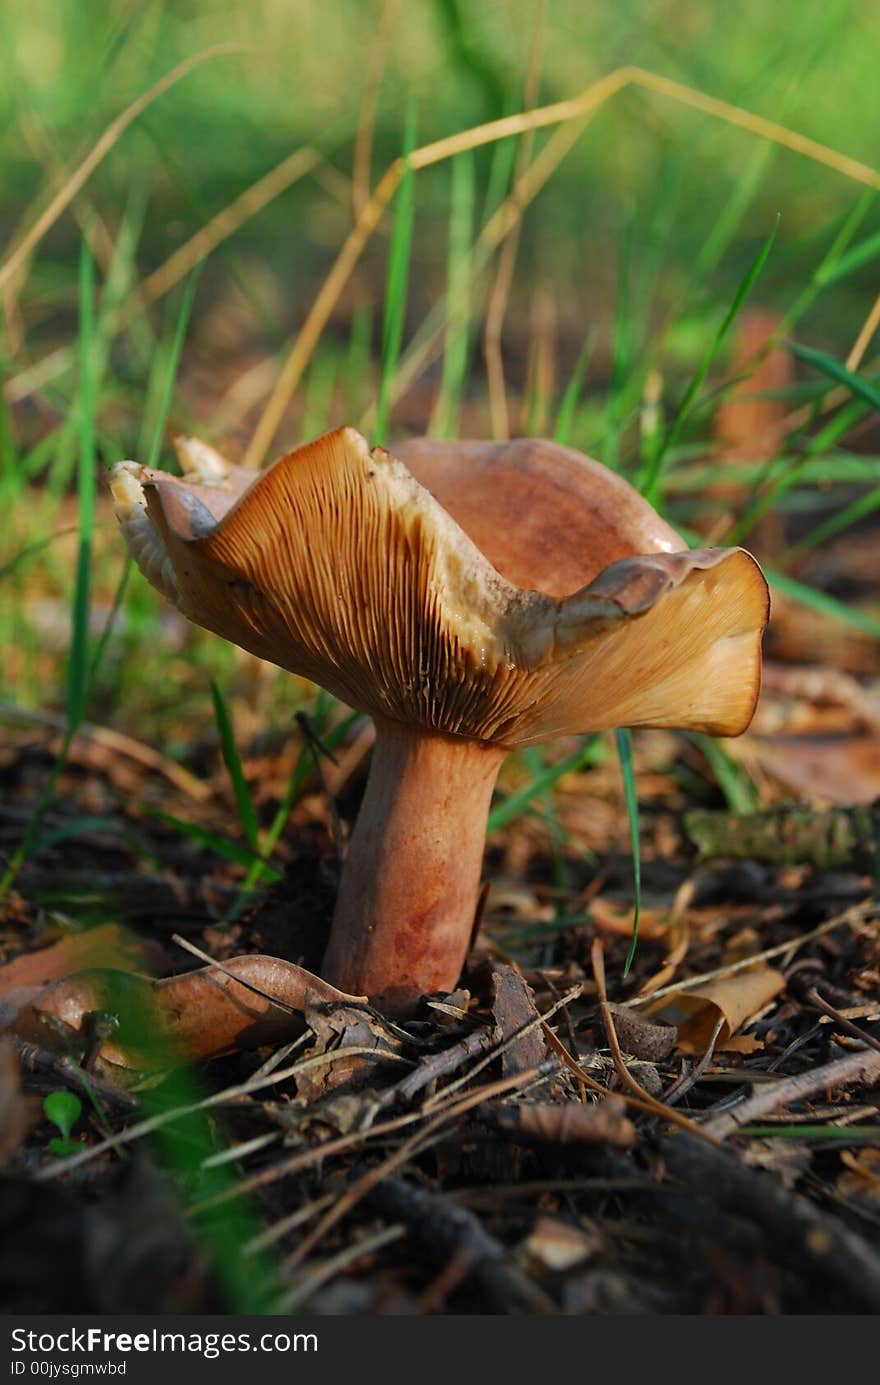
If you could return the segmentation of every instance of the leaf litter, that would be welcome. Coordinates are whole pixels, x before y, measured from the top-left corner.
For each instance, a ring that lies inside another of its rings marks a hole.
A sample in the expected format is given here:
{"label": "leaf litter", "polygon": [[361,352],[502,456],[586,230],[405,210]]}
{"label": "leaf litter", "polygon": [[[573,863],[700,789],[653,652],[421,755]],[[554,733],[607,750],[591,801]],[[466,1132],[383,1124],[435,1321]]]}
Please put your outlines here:
{"label": "leaf litter", "polygon": [[[682,832],[661,830],[664,815],[683,821],[670,781],[643,802],[644,930],[632,975],[623,981],[629,874],[624,811],[599,767],[589,791],[610,807],[596,868],[572,837],[567,885],[548,885],[547,842],[528,820],[516,820],[489,843],[491,890],[460,991],[425,1001],[416,1019],[397,1025],[357,998],[335,998],[311,972],[332,886],[315,890],[311,841],[333,875],[331,829],[321,795],[306,796],[290,831],[284,883],[265,886],[234,925],[223,925],[221,884],[237,869],[178,841],[163,869],[172,908],[153,933],[64,913],[14,893],[6,903],[0,993],[7,1034],[2,1048],[3,1223],[9,1230],[38,1195],[71,1230],[80,1302],[96,1307],[109,1301],[88,1251],[83,1199],[98,1200],[111,1245],[136,1232],[137,1180],[147,1177],[176,1208],[164,1232],[180,1295],[194,1310],[223,1301],[201,1228],[225,1208],[248,1204],[264,1228],[225,1254],[275,1254],[266,1306],[287,1304],[318,1312],[865,1311],[880,1306],[875,1150],[880,1080],[876,1006],[880,913],[864,870],[696,852]],[[120,1066],[126,1026],[102,1028],[99,1000],[86,984],[111,969],[149,989],[207,976],[210,999],[222,1003],[244,959],[254,980],[236,993],[250,1024],[225,1031],[206,1002],[182,1006],[201,1092],[192,1103],[208,1118],[227,1183],[206,1196],[203,1173],[154,1143],[163,1130],[173,1138],[182,1108],[145,1106],[145,1093],[167,1084],[169,1056],[146,1065],[137,1043]],[[148,871],[130,846],[100,836],[82,846],[76,866],[93,881],[127,874],[131,891]],[[73,1155],[54,1155],[38,1098],[55,1089],[75,1092],[84,1104]],[[74,819],[102,770],[69,764],[56,811]],[[30,1261],[24,1303],[58,1307],[65,1294],[48,1264],[42,1279]],[[177,808],[171,781],[144,765],[151,794]],[[167,829],[153,817],[137,826],[161,858]],[[35,1214],[29,1235],[48,1257],[55,1230]],[[79,1011],[38,1002],[65,986],[79,993]],[[122,815],[132,811],[111,779],[99,788]],[[195,968],[174,931],[189,939],[212,966]],[[151,1310],[167,1300],[139,1286],[131,1301]],[[506,875],[498,843],[519,854],[517,874]],[[604,977],[600,988],[590,952],[603,939]],[[280,939],[293,964],[260,952]],[[50,880],[53,847],[31,869]],[[600,1010],[606,985],[613,1046]],[[269,1007],[278,1029],[255,1025]],[[214,826],[224,813],[214,788]],[[526,829],[526,855],[514,841]]]}

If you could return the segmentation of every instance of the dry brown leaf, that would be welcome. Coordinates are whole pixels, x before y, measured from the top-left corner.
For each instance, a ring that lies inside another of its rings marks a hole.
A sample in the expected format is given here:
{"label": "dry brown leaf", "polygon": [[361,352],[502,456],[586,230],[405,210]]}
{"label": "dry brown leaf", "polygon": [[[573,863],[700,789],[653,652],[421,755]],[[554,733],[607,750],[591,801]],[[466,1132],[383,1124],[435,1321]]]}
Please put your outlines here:
{"label": "dry brown leaf", "polygon": [[365,998],[346,995],[304,969],[282,959],[263,955],[247,955],[158,981],[127,971],[95,967],[62,978],[5,1015],[5,1025],[23,1037],[45,1043],[47,1019],[75,1035],[90,1012],[112,1010],[118,1021],[117,1031],[101,1045],[100,1056],[109,1063],[147,1071],[181,1061],[213,1058],[229,1052],[284,1041],[303,1031],[305,1010],[323,1003],[358,1002]]}
{"label": "dry brown leaf", "polygon": [[817,806],[871,804],[880,794],[880,736],[870,735],[824,737],[792,736],[760,737],[753,735],[729,744],[730,752],[753,773],[775,780],[787,791]]}
{"label": "dry brown leaf", "polygon": [[119,925],[110,923],[65,937],[51,946],[20,955],[0,968],[0,998],[5,999],[12,992],[19,994],[29,990],[35,994],[50,984],[81,970],[96,967],[140,968],[144,966],[150,953],[149,945],[142,943]]}
{"label": "dry brown leaf", "polygon": [[573,1103],[556,1104],[537,1102],[527,1102],[491,1110],[491,1122],[510,1135],[541,1143],[556,1144],[597,1143],[629,1148],[635,1141],[635,1128],[626,1115],[626,1103],[622,1097],[613,1095],[591,1104]]}
{"label": "dry brown leaf", "polygon": [[[297,1076],[297,1095],[311,1103],[339,1088],[351,1091],[370,1083],[387,1070],[382,1068],[378,1055],[386,1052],[392,1060],[400,1053],[403,1045],[381,1020],[362,1007],[341,1004],[330,1010],[310,1008],[306,1011],[306,1020],[316,1039],[306,1053],[306,1057],[314,1057],[329,1051],[340,1054],[348,1047],[359,1051],[351,1057],[339,1057],[332,1064],[312,1070],[307,1069]],[[377,1055],[377,1060],[363,1054],[362,1049],[373,1049]]]}
{"label": "dry brown leaf", "polygon": [[676,1046],[677,1032],[675,1027],[666,1023],[652,1023],[641,1014],[622,1006],[609,1005],[616,1033],[622,1050],[628,1055],[653,1062],[661,1062],[670,1056]]}
{"label": "dry brown leaf", "polygon": [[[492,1013],[496,1022],[499,1039],[504,1043],[537,1016],[532,991],[518,971],[513,967],[501,964],[492,968]],[[507,1076],[532,1069],[540,1064],[546,1056],[543,1035],[538,1025],[520,1036],[502,1053],[502,1075]]]}
{"label": "dry brown leaf", "polygon": [[[591,901],[589,908],[590,916],[601,931],[628,938],[632,933],[633,921],[633,908],[621,908],[600,897]],[[650,909],[643,909],[640,914],[639,931],[642,938],[646,940],[654,940],[665,936],[669,927],[668,917]]]}
{"label": "dry brown leaf", "polygon": [[749,1053],[761,1048],[761,1042],[752,1036],[736,1034],[740,1029],[785,988],[785,977],[781,972],[765,966],[758,966],[729,977],[719,979],[669,998],[662,998],[645,1009],[644,1013],[663,1017],[678,1027],[678,1048],[683,1053],[704,1054],[720,1019],[722,1025],[715,1042],[716,1050]]}

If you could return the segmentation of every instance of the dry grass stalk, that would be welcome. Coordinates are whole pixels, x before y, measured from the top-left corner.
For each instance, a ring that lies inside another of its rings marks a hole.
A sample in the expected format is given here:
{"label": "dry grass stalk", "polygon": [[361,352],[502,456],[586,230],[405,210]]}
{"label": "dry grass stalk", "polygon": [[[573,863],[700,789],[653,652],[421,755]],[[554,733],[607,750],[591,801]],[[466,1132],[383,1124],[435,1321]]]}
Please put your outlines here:
{"label": "dry grass stalk", "polygon": [[[579,122],[577,133],[566,132],[572,144],[588,120],[605,101],[627,87],[634,86],[660,94],[750,132],[830,168],[866,186],[880,189],[880,171],[784,126],[685,85],[636,67],[621,67],[598,80],[577,97],[489,122],[413,150],[406,161],[413,172],[433,165],[462,152],[552,125]],[[398,188],[406,165],[400,157],[389,166],[369,200],[363,206],[295,340],[260,419],[245,458],[246,466],[261,466],[288,405],[335,306],[365,246]],[[531,167],[532,181],[539,180],[554,141],[550,141]],[[515,206],[505,213],[514,224],[517,218]],[[558,148],[551,154],[558,162]]]}

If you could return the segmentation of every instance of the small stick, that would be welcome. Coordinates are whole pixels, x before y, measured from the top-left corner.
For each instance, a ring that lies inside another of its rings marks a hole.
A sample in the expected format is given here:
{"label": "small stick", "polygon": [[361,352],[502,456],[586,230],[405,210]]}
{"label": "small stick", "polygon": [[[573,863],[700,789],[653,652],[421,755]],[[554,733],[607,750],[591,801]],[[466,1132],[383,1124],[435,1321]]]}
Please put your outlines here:
{"label": "small stick", "polygon": [[701,1127],[702,1132],[718,1143],[737,1131],[740,1127],[785,1105],[808,1098],[824,1090],[857,1081],[871,1083],[880,1079],[880,1052],[874,1049],[865,1049],[832,1061],[811,1071],[794,1075],[766,1085],[731,1112],[717,1116]]}
{"label": "small stick", "polygon": [[351,1244],[319,1266],[278,1298],[271,1308],[271,1312],[278,1314],[293,1312],[314,1295],[317,1290],[347,1267],[364,1256],[407,1235],[406,1228],[399,1223],[386,1227]]}
{"label": "small stick", "polygon": [[422,1089],[438,1078],[456,1070],[462,1063],[487,1049],[493,1042],[493,1035],[489,1028],[474,1030],[453,1046],[427,1057],[409,1074],[398,1083],[386,1089],[379,1098],[377,1104],[379,1111],[398,1102],[409,1102]]}
{"label": "small stick", "polygon": [[379,1164],[371,1168],[346,1191],[312,1231],[306,1236],[286,1263],[291,1265],[301,1263],[330,1229],[346,1216],[392,1170],[400,1166],[412,1155],[440,1137],[439,1132],[458,1117],[473,1107],[496,1096],[504,1095],[532,1083],[536,1077],[545,1078],[557,1074],[559,1065],[555,1060],[549,1060],[535,1068],[524,1071],[485,1086],[457,1101],[448,1104]]}
{"label": "small stick", "polygon": [[558,1011],[582,994],[584,986],[580,983],[572,988],[543,1014],[538,1014],[531,1020],[521,1026],[502,1043],[498,1045],[461,1077],[446,1087],[434,1097],[426,1103],[426,1110],[446,1100],[455,1092],[472,1080],[474,1076],[499,1057],[529,1032],[542,1025]]}
{"label": "small stick", "polygon": [[836,1026],[851,1037],[855,1038],[866,1044],[880,1053],[880,1041],[873,1035],[854,1023],[831,1005],[820,995],[816,987],[811,987],[808,993],[808,999],[826,1015],[835,1021]]}
{"label": "small stick", "polygon": [[706,1128],[698,1125],[655,1098],[640,1085],[629,1071],[624,1061],[617,1036],[612,1013],[607,1000],[604,966],[604,957],[601,940],[597,937],[593,941],[591,959],[599,997],[600,1010],[616,1070],[621,1079],[631,1092],[654,1113],[669,1122],[712,1143],[716,1143],[714,1137],[706,1132]]}
{"label": "small stick", "polygon": [[674,983],[648,994],[642,995],[620,1002],[623,1006],[634,1007],[653,1002],[668,995],[700,986],[710,981],[735,974],[754,966],[757,962],[764,961],[799,949],[809,942],[845,924],[854,925],[879,912],[880,906],[876,900],[870,900],[850,907],[808,932],[797,937],[709,972]]}

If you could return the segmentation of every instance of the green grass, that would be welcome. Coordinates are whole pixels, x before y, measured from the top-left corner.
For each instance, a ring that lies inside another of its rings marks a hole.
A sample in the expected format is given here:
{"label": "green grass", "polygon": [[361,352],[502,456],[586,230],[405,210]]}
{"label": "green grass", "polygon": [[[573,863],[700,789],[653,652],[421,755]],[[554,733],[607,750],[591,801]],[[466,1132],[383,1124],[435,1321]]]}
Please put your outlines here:
{"label": "green grass", "polygon": [[373,439],[379,445],[386,443],[390,416],[392,382],[399,358],[402,344],[415,210],[415,176],[407,158],[415,146],[415,111],[411,104],[407,117],[403,156],[406,166],[397,192],[393,231],[389,255],[384,306],[382,364]]}

